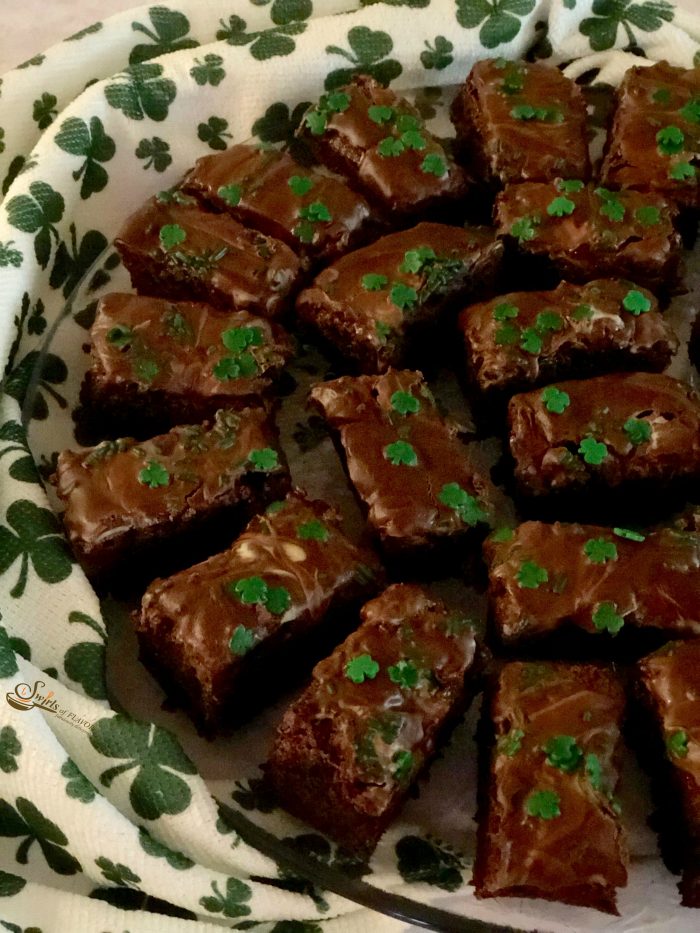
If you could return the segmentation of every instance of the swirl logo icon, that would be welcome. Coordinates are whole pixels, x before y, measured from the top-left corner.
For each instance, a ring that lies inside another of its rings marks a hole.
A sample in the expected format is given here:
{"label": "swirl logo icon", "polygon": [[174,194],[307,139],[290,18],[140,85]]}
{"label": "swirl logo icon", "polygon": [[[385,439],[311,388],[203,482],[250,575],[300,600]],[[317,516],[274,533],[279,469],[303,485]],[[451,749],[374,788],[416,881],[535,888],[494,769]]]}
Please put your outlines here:
{"label": "swirl logo icon", "polygon": [[19,711],[26,711],[35,707],[39,707],[50,712],[56,712],[58,708],[58,704],[53,697],[53,690],[44,695],[38,691],[46,685],[43,681],[39,680],[35,682],[33,687],[27,683],[20,683],[16,685],[14,691],[6,693],[6,699],[10,706]]}

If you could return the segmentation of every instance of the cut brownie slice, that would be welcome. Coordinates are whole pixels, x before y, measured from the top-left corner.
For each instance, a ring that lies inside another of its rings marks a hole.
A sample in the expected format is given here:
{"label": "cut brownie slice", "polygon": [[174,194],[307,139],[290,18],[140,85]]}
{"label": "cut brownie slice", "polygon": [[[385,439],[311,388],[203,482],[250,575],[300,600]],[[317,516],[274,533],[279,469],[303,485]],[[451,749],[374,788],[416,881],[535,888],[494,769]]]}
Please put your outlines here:
{"label": "cut brownie slice", "polygon": [[628,529],[576,524],[525,522],[511,532],[500,530],[483,544],[489,571],[489,605],[491,622],[501,643],[512,645],[555,634],[562,629],[574,627],[591,634],[617,636],[624,625],[655,630],[667,637],[700,635],[700,534],[668,528],[642,534]]}
{"label": "cut brownie slice", "polygon": [[452,104],[451,117],[457,133],[457,144],[466,161],[480,179],[497,187],[520,181],[552,181],[558,178],[588,178],[590,174],[586,121],[586,104],[580,88],[557,68],[547,64],[499,59],[484,59],[475,64]]}
{"label": "cut brownie slice", "polygon": [[374,554],[349,542],[340,529],[337,512],[321,501],[310,501],[298,492],[269,507],[265,515],[255,516],[230,549],[171,577],[154,581],[145,593],[135,622],[143,657],[171,687],[170,696],[182,701],[198,723],[208,730],[236,723],[250,716],[292,680],[304,676],[319,657],[318,643],[327,651],[345,636],[359,606],[382,585],[382,570]]}
{"label": "cut brownie slice", "polygon": [[184,179],[183,188],[205,200],[219,210],[225,211],[238,220],[284,242],[302,256],[317,260],[332,260],[367,239],[373,220],[369,206],[364,197],[350,189],[345,180],[319,167],[300,166],[289,153],[242,143],[223,152],[200,158]]}
{"label": "cut brownie slice", "polygon": [[311,399],[337,434],[353,489],[368,513],[368,521],[388,556],[399,558],[404,571],[413,557],[417,569],[445,571],[454,557],[465,555],[465,546],[477,542],[485,530],[493,505],[495,492],[487,476],[475,464],[470,449],[458,438],[458,426],[442,418],[420,372],[392,371],[380,376],[345,377],[316,385],[311,392]]}
{"label": "cut brownie slice", "polygon": [[221,407],[241,408],[268,399],[282,370],[293,354],[293,341],[280,326],[244,311],[223,314],[204,304],[113,293],[101,298],[91,330],[92,362],[80,393],[90,419],[99,421],[101,435],[127,432],[141,435],[166,428],[174,424],[195,423],[213,415]]}
{"label": "cut brownie slice", "polygon": [[65,451],[59,455],[55,480],[59,497],[65,505],[64,526],[74,552],[88,576],[102,579],[119,571],[121,577],[151,578],[175,565],[191,561],[193,548],[202,555],[228,545],[253,514],[289,490],[289,473],[283,456],[279,453],[277,433],[267,412],[261,409],[247,409],[239,413],[228,410],[219,411],[213,424],[180,426],[163,435],[141,442],[129,438],[106,442],[83,452]]}
{"label": "cut brownie slice", "polygon": [[418,110],[406,100],[367,75],[355,76],[350,84],[323,96],[306,114],[299,131],[309,143],[321,161],[359,186],[369,198],[395,220],[420,215],[438,208],[448,208],[466,196],[470,182],[461,167],[455,164],[436,137],[427,130]]}
{"label": "cut brownie slice", "polygon": [[532,182],[510,185],[497,197],[496,214],[499,233],[517,243],[519,251],[526,257],[546,260],[562,277],[583,282],[599,276],[614,276],[632,280],[652,290],[672,290],[679,280],[681,237],[674,225],[677,217],[677,206],[657,192],[617,191],[585,184],[578,180],[561,180],[550,184]]}
{"label": "cut brownie slice", "polygon": [[[674,643],[643,659],[638,665],[638,692],[647,711],[649,721],[644,723],[641,745],[643,758],[651,771],[658,811],[662,847],[669,850],[667,859],[675,870],[682,870],[683,876],[679,886],[684,906],[700,908],[700,639],[680,643]],[[650,741],[649,736],[656,736],[656,741]]]}
{"label": "cut brownie slice", "polygon": [[619,279],[601,279],[582,286],[563,282],[553,291],[513,292],[467,308],[460,314],[459,325],[465,344],[468,379],[485,398],[496,399],[556,380],[619,370],[642,370],[661,371],[667,367],[678,348],[678,341],[672,329],[659,312],[657,301],[651,293]]}
{"label": "cut brownie slice", "polygon": [[684,206],[696,209],[700,207],[700,189],[698,182],[697,154],[700,149],[700,67],[689,69],[671,66],[666,60],[647,67],[635,67],[627,70],[617,93],[617,105],[612,127],[608,139],[600,176],[604,184],[657,191],[674,199]]}
{"label": "cut brownie slice", "polygon": [[286,712],[278,730],[266,769],[266,778],[284,807],[352,852],[368,855],[408,797],[410,786],[429,763],[476,690],[477,648],[470,625],[418,586],[401,584],[392,586],[363,608],[360,628],[314,669],[312,683]]}
{"label": "cut brownie slice", "polygon": [[504,665],[485,717],[494,742],[490,752],[484,749],[474,881],[476,897],[534,897],[616,913],[616,889],[627,884],[627,846],[613,795],[618,781],[621,723],[625,705],[624,692],[613,671],[596,665],[515,662]]}
{"label": "cut brownie slice", "polygon": [[297,299],[296,309],[299,320],[322,337],[339,353],[344,361],[351,360],[363,372],[381,372],[393,365],[404,365],[410,351],[427,359],[426,346],[439,340],[441,329],[434,327],[450,308],[477,294],[488,293],[500,265],[503,250],[502,245],[487,228],[464,228],[432,223],[422,223],[411,229],[385,236],[374,243],[341,258],[318,275],[311,286],[303,291]]}
{"label": "cut brownie slice", "polygon": [[278,316],[283,313],[302,272],[300,260],[285,243],[245,227],[230,217],[201,210],[194,199],[179,192],[165,191],[147,201],[143,207],[129,217],[118,234],[115,244],[137,290],[143,293],[179,299],[200,299],[226,310],[246,310],[269,317]]}

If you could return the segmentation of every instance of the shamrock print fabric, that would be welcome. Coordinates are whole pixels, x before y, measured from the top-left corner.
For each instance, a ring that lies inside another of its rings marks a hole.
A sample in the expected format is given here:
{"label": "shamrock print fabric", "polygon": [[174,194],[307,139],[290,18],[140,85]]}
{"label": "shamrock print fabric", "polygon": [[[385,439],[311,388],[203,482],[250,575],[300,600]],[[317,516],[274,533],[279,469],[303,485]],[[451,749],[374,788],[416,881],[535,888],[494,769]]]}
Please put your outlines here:
{"label": "shamrock print fabric", "polygon": [[[412,821],[411,809],[387,835],[369,865],[358,864],[279,810],[267,799],[257,766],[265,758],[265,746],[250,730],[215,754],[166,709],[153,685],[137,718],[108,701],[140,690],[145,673],[137,663],[122,610],[109,602],[101,606],[66,545],[46,484],[60,447],[69,445],[86,339],[99,295],[129,282],[110,243],[119,224],[150,195],[175,183],[197,158],[253,136],[266,143],[289,143],[309,102],[364,72],[411,94],[424,115],[444,121],[452,89],[480,57],[534,54],[568,66],[570,75],[597,70],[599,80],[614,84],[639,53],[687,67],[699,61],[700,23],[664,0],[195,0],[143,6],[82,30],[0,78],[0,359],[4,373],[0,417],[0,927],[12,931],[130,931],[166,933],[224,927],[278,933],[346,933],[402,929],[401,923],[365,910],[276,864],[243,840],[234,822],[239,812],[319,864],[426,904],[456,893],[461,913],[486,920],[558,931],[566,921],[555,905],[497,909],[475,902],[469,890],[471,852],[449,836],[444,810],[429,821]],[[312,470],[327,440],[321,419],[300,412],[287,432],[300,468]],[[474,775],[446,776],[437,762],[438,777],[452,786],[465,826],[472,816],[462,788]],[[658,909],[669,930],[678,928],[673,897],[664,888]],[[134,662],[109,682],[110,659],[130,651]],[[651,867],[641,868],[636,891],[656,880]],[[616,929],[616,922],[595,917],[596,929]],[[581,911],[575,926],[585,930],[591,919]],[[469,723],[455,742],[468,741]]]}

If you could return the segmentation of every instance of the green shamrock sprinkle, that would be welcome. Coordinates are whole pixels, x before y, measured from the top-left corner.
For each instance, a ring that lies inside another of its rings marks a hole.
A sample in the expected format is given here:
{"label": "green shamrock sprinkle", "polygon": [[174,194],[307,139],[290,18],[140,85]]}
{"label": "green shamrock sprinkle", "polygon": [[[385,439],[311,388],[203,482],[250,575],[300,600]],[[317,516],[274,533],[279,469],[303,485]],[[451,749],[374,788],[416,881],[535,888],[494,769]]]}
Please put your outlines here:
{"label": "green shamrock sprinkle", "polygon": [[524,75],[518,71],[512,71],[511,73],[506,75],[506,76],[501,84],[501,90],[509,96],[521,93],[524,86]]}
{"label": "green shamrock sprinkle", "polygon": [[510,729],[510,731],[498,738],[496,746],[497,753],[506,755],[508,757],[513,757],[521,750],[522,744],[522,740],[525,734],[523,730],[519,729]]}
{"label": "green shamrock sprinkle", "polygon": [[585,773],[591,784],[595,790],[600,790],[602,785],[602,767],[599,757],[594,753],[588,753],[585,757],[585,763],[584,767]]}
{"label": "green shamrock sprinkle", "polygon": [[396,157],[402,154],[405,148],[404,144],[401,140],[394,137],[386,137],[377,144],[377,150],[382,157]]}
{"label": "green shamrock sprinkle", "polygon": [[160,244],[165,251],[169,250],[182,243],[186,238],[186,232],[179,224],[166,224],[160,228],[159,235]]}
{"label": "green shamrock sprinkle", "polygon": [[391,326],[381,321],[375,321],[375,332],[378,340],[381,345],[385,345],[392,332]]}
{"label": "green shamrock sprinkle", "polygon": [[700,98],[694,98],[689,101],[680,109],[679,114],[688,122],[696,124],[700,124]]}
{"label": "green shamrock sprinkle", "polygon": [[312,222],[329,222],[333,220],[332,215],[328,208],[323,202],[317,201],[299,209],[299,217]]}
{"label": "green shamrock sprinkle", "polygon": [[124,349],[130,346],[134,336],[132,328],[126,325],[117,324],[108,331],[106,337],[107,341],[120,349]]}
{"label": "green shamrock sprinkle", "polygon": [[565,196],[557,196],[547,205],[547,213],[551,216],[557,217],[570,216],[574,211],[576,206],[574,202]]}
{"label": "green shamrock sprinkle", "polygon": [[423,160],[420,167],[423,172],[427,174],[431,174],[438,178],[443,177],[447,172],[447,165],[444,159],[435,153],[429,153]]}
{"label": "green shamrock sprinkle", "polygon": [[420,130],[422,125],[420,120],[416,116],[409,114],[400,114],[398,117],[396,122],[397,128],[401,133]]}
{"label": "green shamrock sprinkle", "polygon": [[624,624],[624,618],[617,613],[617,607],[614,602],[606,601],[599,604],[592,616],[593,624],[597,631],[607,631],[614,636],[620,631]]}
{"label": "green shamrock sprinkle", "polygon": [[373,680],[377,675],[380,668],[378,663],[369,654],[365,653],[357,656],[351,659],[346,663],[345,670],[346,675],[353,683],[360,684],[367,679]]}
{"label": "green shamrock sprinkle", "polygon": [[532,327],[524,328],[521,334],[520,347],[525,351],[534,354],[541,352],[543,345],[542,338],[536,329]]}
{"label": "green shamrock sprinkle", "polygon": [[603,564],[610,560],[617,560],[618,554],[616,546],[613,542],[605,538],[601,537],[588,539],[584,545],[584,552],[591,563]]}
{"label": "green shamrock sprinkle", "polygon": [[251,451],[248,457],[249,462],[257,469],[267,472],[276,468],[279,466],[279,459],[277,451],[268,447]]}
{"label": "green shamrock sprinkle", "polygon": [[581,441],[579,445],[578,452],[583,458],[585,462],[591,465],[600,465],[607,456],[609,451],[604,443],[596,441],[592,436],[588,436]]}
{"label": "green shamrock sprinkle", "polygon": [[608,217],[611,220],[615,222],[620,222],[623,220],[625,213],[625,208],[621,201],[614,199],[610,199],[605,202],[601,208],[601,214]]}
{"label": "green shamrock sprinkle", "polygon": [[392,762],[395,766],[393,773],[393,777],[400,783],[406,782],[409,778],[414,766],[414,755],[408,750],[397,750],[392,757]]}
{"label": "green shamrock sprinkle", "polygon": [[650,299],[646,297],[643,293],[635,289],[631,289],[624,297],[622,302],[624,309],[636,316],[651,310],[652,305]]}
{"label": "green shamrock sprinkle", "polygon": [[411,467],[415,467],[418,463],[418,458],[415,450],[411,444],[407,442],[399,440],[390,444],[385,447],[383,452],[386,459],[395,466],[404,465]]}
{"label": "green shamrock sprinkle", "polygon": [[690,163],[686,162],[677,162],[669,168],[668,175],[671,179],[678,181],[685,181],[696,178],[696,167]]}
{"label": "green shamrock sprinkle", "polygon": [[316,229],[312,221],[303,219],[293,228],[293,235],[303,243],[312,243],[316,235]]}
{"label": "green shamrock sprinkle", "polygon": [[571,314],[571,319],[578,321],[589,319],[593,317],[593,310],[590,305],[582,304],[574,308]]}
{"label": "green shamrock sprinkle", "polygon": [[659,223],[661,219],[660,209],[651,205],[646,205],[637,209],[634,214],[635,219],[644,226],[651,226]]}
{"label": "green shamrock sprinkle", "polygon": [[492,317],[499,322],[504,322],[509,319],[514,319],[518,317],[519,313],[518,307],[512,304],[506,303],[500,303],[493,308]]}
{"label": "green shamrock sprinkle", "polygon": [[238,361],[232,357],[222,357],[213,368],[212,372],[216,378],[222,381],[238,378],[241,374],[241,369]]}
{"label": "green shamrock sprinkle", "polygon": [[527,799],[525,805],[525,812],[530,816],[548,820],[561,816],[560,805],[560,798],[556,792],[545,790],[532,793]]}
{"label": "green shamrock sprinkle", "polygon": [[420,410],[421,406],[419,399],[409,392],[398,390],[392,394],[390,402],[393,409],[402,415],[415,414]]}
{"label": "green shamrock sprinkle", "polygon": [[276,514],[284,509],[287,503],[283,500],[276,500],[268,505],[265,511],[265,515],[271,515]]}
{"label": "green shamrock sprinkle", "polygon": [[509,114],[515,119],[527,121],[536,119],[541,120],[546,120],[549,112],[547,108],[541,108],[525,103],[513,107]]}
{"label": "green shamrock sprinkle", "polygon": [[688,736],[685,730],[679,729],[666,736],[666,747],[671,757],[684,758],[688,756]]}
{"label": "green shamrock sprinkle", "polygon": [[138,475],[138,480],[141,484],[149,486],[151,488],[164,487],[169,485],[171,477],[167,469],[155,460],[149,460],[145,468],[141,469]]}
{"label": "green shamrock sprinkle", "polygon": [[243,656],[252,648],[256,640],[254,632],[243,625],[239,625],[234,631],[229,642],[229,648],[232,653],[237,656]]}
{"label": "green shamrock sprinkle", "polygon": [[156,360],[139,358],[133,361],[133,367],[134,373],[138,379],[147,383],[151,383],[161,370]]}
{"label": "green shamrock sprinkle", "polygon": [[527,560],[522,562],[516,578],[520,588],[533,589],[538,589],[541,584],[548,582],[549,575],[547,570],[531,560]]}
{"label": "green shamrock sprinkle", "polygon": [[326,526],[318,519],[314,519],[302,524],[297,527],[297,537],[302,540],[315,540],[323,542],[327,541],[329,537],[329,532]]}
{"label": "green shamrock sprinkle", "polygon": [[417,130],[409,130],[402,134],[401,139],[406,149],[413,150],[423,150],[428,146],[425,137]]}
{"label": "green shamrock sprinkle", "polygon": [[486,513],[479,503],[478,499],[468,493],[457,483],[444,484],[438,496],[438,502],[456,511],[462,521],[469,526],[474,526],[481,522],[487,521],[488,517]]}
{"label": "green shamrock sprinkle", "polygon": [[623,424],[623,429],[632,444],[637,446],[650,440],[652,433],[651,425],[646,421],[634,418],[630,418]]}
{"label": "green shamrock sprinkle", "polygon": [[259,576],[253,576],[240,579],[233,584],[228,584],[228,589],[232,591],[238,598],[240,602],[246,605],[258,604],[264,601],[268,591],[268,587],[265,581]]}
{"label": "green shamrock sprinkle", "polygon": [[327,95],[325,102],[326,109],[330,112],[335,113],[341,113],[346,111],[350,105],[350,97],[346,92],[338,91]]}
{"label": "green shamrock sprinkle", "polygon": [[313,180],[305,176],[293,175],[288,180],[287,185],[295,195],[302,196],[308,193],[313,188]]}
{"label": "green shamrock sprinkle", "polygon": [[671,99],[670,89],[665,88],[657,88],[652,95],[652,101],[663,104],[669,104]]}
{"label": "green shamrock sprinkle", "polygon": [[556,186],[559,191],[566,193],[578,193],[584,189],[585,185],[582,180],[572,179],[560,179],[556,182]]}
{"label": "green shamrock sprinkle", "polygon": [[562,771],[569,773],[577,769],[583,758],[583,754],[574,737],[567,735],[557,735],[550,738],[544,747],[547,763],[552,766]]}
{"label": "green shamrock sprinkle", "polygon": [[217,191],[218,196],[232,206],[237,206],[240,202],[242,194],[242,189],[240,185],[236,184],[230,184],[219,187]]}
{"label": "green shamrock sprinkle", "polygon": [[270,613],[277,615],[283,615],[291,605],[291,595],[287,589],[283,587],[268,587],[267,593],[264,600],[264,605]]}
{"label": "green shamrock sprinkle", "polygon": [[536,237],[536,226],[538,222],[534,217],[526,216],[517,220],[512,224],[510,232],[512,236],[516,237],[519,241],[529,241]]}
{"label": "green shamrock sprinkle", "polygon": [[496,344],[506,346],[515,344],[518,342],[520,335],[519,329],[511,323],[505,323],[497,329],[494,339]]}
{"label": "green shamrock sprinkle", "polygon": [[497,528],[490,536],[490,540],[499,543],[503,543],[511,541],[514,536],[514,529],[509,527],[503,526],[505,527]]}
{"label": "green shamrock sprinkle", "polygon": [[315,109],[308,112],[305,117],[304,121],[312,135],[321,135],[325,132],[327,125],[327,114],[319,110]]}
{"label": "green shamrock sprinkle", "polygon": [[555,386],[549,386],[542,391],[541,398],[547,410],[553,413],[561,414],[570,406],[570,396],[566,392],[559,389]]}
{"label": "green shamrock sprinkle", "polygon": [[685,140],[685,136],[682,130],[678,127],[674,125],[669,125],[659,130],[656,135],[657,148],[662,155],[673,155],[683,151]]}
{"label": "green shamrock sprinkle", "polygon": [[418,273],[427,264],[436,261],[438,257],[432,248],[423,246],[405,252],[403,260],[398,270],[405,273]]}
{"label": "green shamrock sprinkle", "polygon": [[380,125],[393,121],[395,117],[395,112],[392,107],[384,105],[373,105],[368,108],[368,117],[374,122]]}
{"label": "green shamrock sprinkle", "polygon": [[614,527],[613,532],[615,535],[623,539],[640,543],[645,541],[646,537],[645,535],[633,530],[620,527]]}
{"label": "green shamrock sprinkle", "polygon": [[221,337],[223,345],[229,350],[233,352],[241,352],[250,346],[261,346],[264,342],[264,336],[262,328],[258,326],[241,326],[231,328],[223,331]]}
{"label": "green shamrock sprinkle", "polygon": [[414,307],[418,297],[417,290],[400,282],[396,282],[392,287],[390,293],[390,297],[393,304],[401,310],[410,310]]}
{"label": "green shamrock sprinkle", "polygon": [[563,317],[558,313],[550,310],[545,310],[537,314],[535,325],[537,332],[541,334],[551,331],[560,331],[564,325]]}
{"label": "green shamrock sprinkle", "polygon": [[362,276],[361,283],[363,288],[368,291],[381,291],[388,283],[388,279],[386,275],[375,273],[368,273]]}
{"label": "green shamrock sprinkle", "polygon": [[387,668],[387,672],[392,682],[402,687],[409,689],[416,687],[419,677],[419,671],[409,660],[399,660],[396,664]]}

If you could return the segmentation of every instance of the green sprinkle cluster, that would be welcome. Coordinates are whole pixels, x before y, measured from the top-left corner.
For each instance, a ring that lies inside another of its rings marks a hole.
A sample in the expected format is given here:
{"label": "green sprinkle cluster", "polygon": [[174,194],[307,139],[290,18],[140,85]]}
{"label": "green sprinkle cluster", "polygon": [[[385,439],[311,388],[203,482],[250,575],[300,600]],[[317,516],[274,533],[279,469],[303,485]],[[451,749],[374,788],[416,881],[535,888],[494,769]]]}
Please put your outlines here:
{"label": "green sprinkle cluster", "polygon": [[240,602],[244,605],[260,605],[273,615],[283,615],[289,608],[291,604],[291,593],[284,587],[269,586],[261,576],[251,576],[227,583],[227,590]]}
{"label": "green sprinkle cluster", "polygon": [[297,527],[297,537],[301,540],[315,540],[323,542],[327,541],[329,537],[329,533],[328,529],[324,523],[317,519],[313,519]]}
{"label": "green sprinkle cluster", "polygon": [[316,232],[316,225],[320,223],[328,223],[332,221],[333,217],[328,207],[321,201],[315,201],[300,208],[298,212],[299,222],[295,227],[293,231],[294,235],[303,243],[312,243]]}
{"label": "green sprinkle cluster", "polygon": [[583,761],[583,753],[574,737],[567,735],[557,735],[551,737],[544,746],[546,760],[549,765],[567,773],[575,771]]}
{"label": "green sprinkle cluster", "polygon": [[563,121],[564,115],[559,107],[536,106],[526,103],[514,106],[509,113],[514,119],[526,121],[531,121],[536,120],[551,123],[559,123]]}
{"label": "green sprinkle cluster", "polygon": [[482,522],[488,521],[488,516],[476,497],[468,493],[457,482],[444,484],[438,496],[438,502],[454,510],[465,524],[469,526],[474,526]]}
{"label": "green sprinkle cluster", "polygon": [[323,134],[327,127],[329,118],[334,114],[345,112],[349,107],[351,102],[350,97],[346,92],[338,91],[321,97],[317,105],[306,114],[304,122],[312,135],[318,136]]}
{"label": "green sprinkle cluster", "polygon": [[514,305],[506,303],[501,303],[494,308],[492,315],[496,321],[501,322],[501,326],[496,330],[494,337],[495,343],[502,346],[514,346],[518,344],[523,351],[536,355],[542,351],[546,335],[563,329],[565,322],[560,313],[550,310],[544,310],[538,313],[534,325],[520,329],[514,321],[519,315],[519,309]]}
{"label": "green sprinkle cluster", "polygon": [[603,187],[599,187],[595,189],[595,194],[600,198],[603,203],[600,209],[601,214],[605,216],[613,222],[621,222],[624,218],[626,210],[617,193]]}
{"label": "green sprinkle cluster", "polygon": [[262,328],[258,326],[242,326],[230,328],[222,332],[221,338],[224,346],[231,354],[221,358],[215,365],[212,373],[221,381],[238,378],[249,378],[255,376],[259,370],[258,363],[249,348],[263,345],[265,341]]}
{"label": "green sprinkle cluster", "polygon": [[505,755],[508,757],[513,757],[521,750],[522,744],[522,740],[525,734],[522,729],[511,729],[507,732],[499,737],[496,744],[496,749],[497,753]]}

